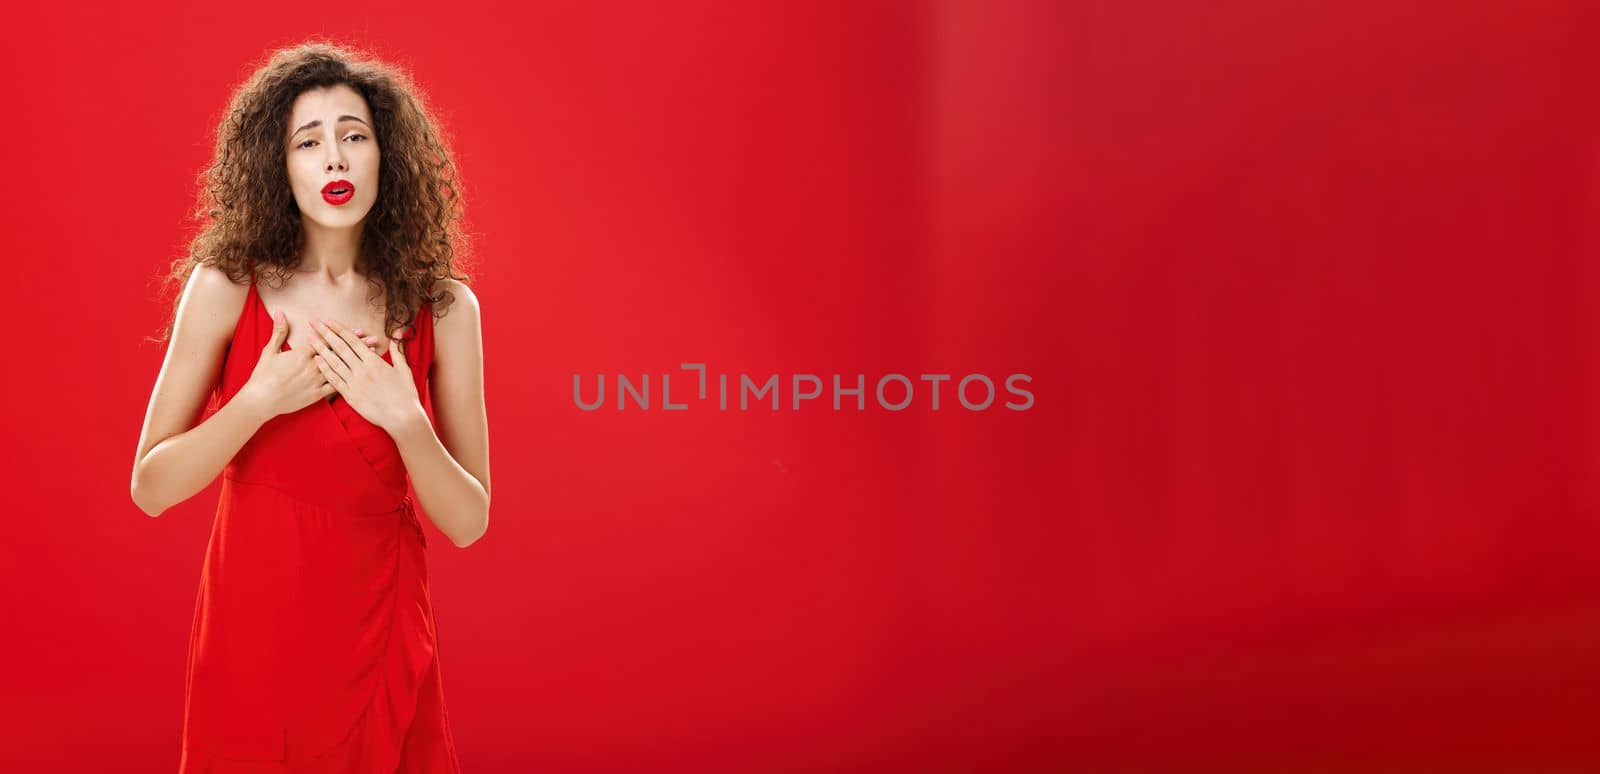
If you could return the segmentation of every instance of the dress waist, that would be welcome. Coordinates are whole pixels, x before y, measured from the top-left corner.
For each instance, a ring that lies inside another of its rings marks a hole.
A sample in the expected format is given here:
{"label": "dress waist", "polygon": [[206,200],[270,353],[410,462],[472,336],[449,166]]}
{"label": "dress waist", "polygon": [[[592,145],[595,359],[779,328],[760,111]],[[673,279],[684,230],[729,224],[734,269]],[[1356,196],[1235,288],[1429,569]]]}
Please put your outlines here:
{"label": "dress waist", "polygon": [[403,498],[399,509],[403,516],[411,525],[415,529],[422,544],[425,548],[427,543],[425,533],[416,512],[412,497],[408,494]]}
{"label": "dress waist", "polygon": [[[415,530],[423,545],[426,546],[426,537],[417,513],[414,500],[408,491],[395,506],[378,510],[368,510],[350,511],[335,507],[335,510],[346,514],[351,518],[363,521],[375,519],[393,518],[396,513]],[[225,471],[222,475],[225,486],[238,486],[263,487],[274,491],[283,496],[320,510],[326,510],[328,505],[278,484],[241,478],[230,471]],[[219,508],[223,504],[219,500]]]}

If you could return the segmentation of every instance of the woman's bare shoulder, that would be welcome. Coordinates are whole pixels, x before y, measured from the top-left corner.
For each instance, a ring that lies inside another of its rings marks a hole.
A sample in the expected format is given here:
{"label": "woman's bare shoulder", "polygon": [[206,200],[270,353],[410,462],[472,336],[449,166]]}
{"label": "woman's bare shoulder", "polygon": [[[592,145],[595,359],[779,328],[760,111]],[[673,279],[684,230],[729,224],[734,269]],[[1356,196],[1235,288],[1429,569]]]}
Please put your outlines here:
{"label": "woman's bare shoulder", "polygon": [[207,335],[203,338],[230,337],[241,314],[249,291],[248,278],[243,282],[235,282],[220,268],[214,265],[200,264],[193,269],[182,294],[177,311],[177,325],[189,327]]}
{"label": "woman's bare shoulder", "polygon": [[482,337],[478,296],[465,284],[450,277],[436,281],[433,292],[448,291],[451,295],[450,300],[439,307],[442,315],[434,320],[435,366],[442,363],[463,366],[473,371],[481,367]]}
{"label": "woman's bare shoulder", "polygon": [[[434,282],[431,291],[436,297],[448,292],[449,300],[434,304],[443,316],[439,318],[441,322],[451,317],[466,318],[476,318],[479,310],[478,297],[468,285],[454,278],[442,278]],[[465,310],[465,313],[454,314],[458,309]]]}

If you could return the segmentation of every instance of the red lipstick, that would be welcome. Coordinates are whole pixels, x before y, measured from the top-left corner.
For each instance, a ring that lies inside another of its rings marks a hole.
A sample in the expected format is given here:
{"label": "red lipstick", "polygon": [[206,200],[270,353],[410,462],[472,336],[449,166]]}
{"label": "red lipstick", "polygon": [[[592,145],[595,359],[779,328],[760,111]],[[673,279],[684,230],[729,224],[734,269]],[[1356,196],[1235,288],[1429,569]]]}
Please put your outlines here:
{"label": "red lipstick", "polygon": [[324,186],[321,193],[325,201],[333,205],[341,205],[349,201],[354,195],[354,186],[348,181],[342,179],[333,181]]}

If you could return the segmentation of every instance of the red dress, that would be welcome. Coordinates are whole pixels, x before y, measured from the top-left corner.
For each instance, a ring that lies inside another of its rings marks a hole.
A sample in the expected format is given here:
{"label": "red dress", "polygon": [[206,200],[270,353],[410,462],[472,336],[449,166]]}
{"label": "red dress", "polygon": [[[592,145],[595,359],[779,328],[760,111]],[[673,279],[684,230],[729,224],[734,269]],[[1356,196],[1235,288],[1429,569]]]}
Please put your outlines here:
{"label": "red dress", "polygon": [[[434,620],[426,577],[424,532],[408,492],[408,477],[396,445],[386,432],[364,419],[337,394],[266,422],[225,467],[219,501],[201,575],[189,651],[180,774],[280,772],[351,773],[460,772],[444,707]],[[248,381],[274,324],[257,292],[252,271],[251,286],[205,417],[220,409]],[[433,347],[432,304],[424,304],[403,347],[420,396],[426,402]]]}

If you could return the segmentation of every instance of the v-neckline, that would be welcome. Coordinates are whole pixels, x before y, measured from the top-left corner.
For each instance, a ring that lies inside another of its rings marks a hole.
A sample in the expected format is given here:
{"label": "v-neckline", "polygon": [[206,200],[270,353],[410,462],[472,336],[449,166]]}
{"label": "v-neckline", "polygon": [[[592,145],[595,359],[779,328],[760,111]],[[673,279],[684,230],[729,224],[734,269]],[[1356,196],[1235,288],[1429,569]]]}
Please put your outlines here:
{"label": "v-neckline", "polygon": [[[269,325],[276,324],[271,315],[266,309],[264,302],[260,297],[257,287],[253,281],[249,290],[254,295],[255,304],[261,317],[265,318]],[[395,344],[391,338],[387,347],[380,357],[393,366],[393,362],[390,352]],[[289,351],[293,350],[286,335],[285,340],[281,346],[280,351]]]}

